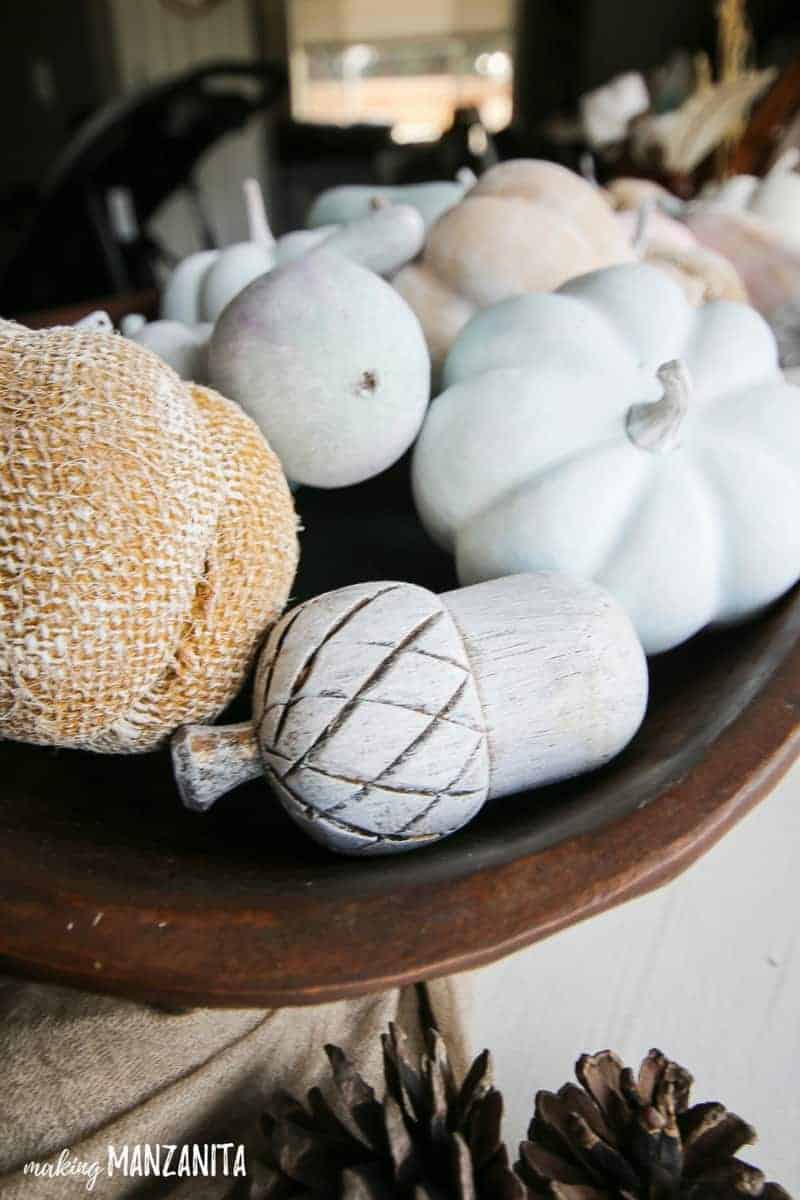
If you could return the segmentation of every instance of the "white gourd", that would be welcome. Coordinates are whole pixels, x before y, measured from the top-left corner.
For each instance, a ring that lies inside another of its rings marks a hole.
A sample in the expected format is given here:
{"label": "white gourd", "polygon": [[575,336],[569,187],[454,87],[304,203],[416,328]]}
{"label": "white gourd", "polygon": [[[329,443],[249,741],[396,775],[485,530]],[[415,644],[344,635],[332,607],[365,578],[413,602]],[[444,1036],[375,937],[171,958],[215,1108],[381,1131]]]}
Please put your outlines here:
{"label": "white gourd", "polygon": [[208,367],[207,360],[208,346],[213,327],[211,323],[185,325],[177,321],[164,319],[149,322],[139,314],[130,314],[120,321],[120,331],[126,338],[153,351],[184,380],[204,384],[208,382]]}
{"label": "white gourd", "polygon": [[[329,247],[340,243],[339,234],[323,246],[251,283],[227,308],[215,326],[209,349],[209,375],[223,394],[238,402],[268,437],[292,481],[318,487],[347,487],[378,474],[400,458],[413,442],[422,423],[430,394],[430,360],[418,319],[393,288],[376,273]],[[383,216],[398,216],[399,207],[354,222],[352,229]]]}
{"label": "white gourd", "polygon": [[277,267],[287,264],[324,243],[380,274],[395,272],[418,254],[424,239],[424,222],[419,213],[407,205],[388,205],[381,211],[368,211],[362,219],[347,225],[328,224],[316,229],[295,231],[277,239],[271,233],[261,190],[256,180],[246,179],[243,184],[250,236],[249,240],[218,250],[202,251],[187,257],[173,271],[164,289],[161,307],[161,318],[191,326],[216,321],[230,301],[257,278]]}
{"label": "white gourd", "polygon": [[632,265],[598,271],[567,283],[556,294],[520,296],[477,315],[462,333],[445,364],[445,392],[432,404],[414,453],[413,482],[419,516],[433,537],[456,555],[459,578],[465,583],[528,570],[557,569],[601,583],[627,608],[648,654],[670,649],[709,624],[741,620],[755,614],[787,590],[800,576],[800,394],[780,374],[774,337],[760,315],[745,305],[720,301],[693,309],[676,283],[650,265]]}
{"label": "white gourd", "polygon": [[255,179],[246,179],[243,186],[250,236],[247,241],[234,244],[222,250],[205,250],[188,256],[181,261],[172,273],[164,289],[161,307],[161,318],[189,325],[215,321],[228,302],[254,279],[275,266],[275,239],[269,227],[260,186]]}
{"label": "white gourd", "polygon": [[423,245],[425,230],[423,217],[409,205],[387,205],[347,224],[291,232],[276,240],[270,231],[260,188],[255,180],[244,180],[244,190],[252,239],[220,251],[203,251],[189,256],[176,267],[166,284],[162,300],[162,319],[148,323],[138,313],[122,318],[121,331],[129,339],[154,351],[185,380],[203,384],[209,381],[208,355],[214,324],[231,302],[251,283],[276,268],[289,265],[323,245],[379,275],[392,274],[416,256]]}
{"label": "white gourd", "polygon": [[307,225],[312,229],[348,222],[366,215],[376,207],[386,204],[400,204],[413,206],[422,216],[426,230],[446,211],[460,201],[477,179],[468,168],[462,168],[454,181],[434,181],[401,186],[343,185],[325,190],[316,198],[307,216]]}

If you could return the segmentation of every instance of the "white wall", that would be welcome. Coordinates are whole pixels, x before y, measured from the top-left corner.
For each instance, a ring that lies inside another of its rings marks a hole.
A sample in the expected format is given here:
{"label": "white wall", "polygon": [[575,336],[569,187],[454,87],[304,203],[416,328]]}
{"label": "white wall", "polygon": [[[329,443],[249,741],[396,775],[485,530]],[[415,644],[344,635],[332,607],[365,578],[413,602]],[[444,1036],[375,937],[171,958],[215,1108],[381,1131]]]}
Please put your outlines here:
{"label": "white wall", "polygon": [[[155,0],[109,0],[116,74],[125,93],[212,59],[242,59],[258,57],[259,49],[249,0],[225,0],[207,13],[186,17]],[[210,222],[221,244],[240,239],[247,234],[241,195],[241,180],[248,175],[256,175],[267,188],[263,118],[252,119],[245,130],[221,141],[200,163],[196,175],[206,201]],[[153,232],[174,252],[183,256],[198,247],[193,209],[180,195],[163,206],[152,223]]]}
{"label": "white wall", "polygon": [[579,1053],[612,1047],[632,1066],[654,1045],[693,1071],[696,1100],[720,1100],[760,1130],[758,1147],[742,1154],[793,1193],[800,1192],[800,1090],[796,1081],[800,1058],[800,941],[797,928],[800,909],[800,763],[792,770],[775,792],[688,872],[662,890],[586,922],[473,975],[472,1043],[476,1051],[488,1045],[494,1052],[497,1081],[506,1098],[507,1140],[514,1150],[527,1125],[537,1088],[556,1089],[570,1077]]}

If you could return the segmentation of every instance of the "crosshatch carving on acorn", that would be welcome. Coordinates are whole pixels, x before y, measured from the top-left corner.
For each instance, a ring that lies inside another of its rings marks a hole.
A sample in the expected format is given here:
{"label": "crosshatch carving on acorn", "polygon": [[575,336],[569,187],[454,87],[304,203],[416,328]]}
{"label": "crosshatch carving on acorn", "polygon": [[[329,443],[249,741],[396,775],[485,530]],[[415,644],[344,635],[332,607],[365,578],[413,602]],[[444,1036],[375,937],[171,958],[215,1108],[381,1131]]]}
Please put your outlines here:
{"label": "crosshatch carving on acorn", "polygon": [[202,812],[233,787],[263,775],[288,814],[308,835],[342,854],[388,854],[427,845],[463,827],[489,800],[590,770],[609,760],[627,744],[640,725],[648,698],[645,656],[626,613],[602,588],[550,572],[505,577],[438,596],[416,585],[394,582],[358,584],[316,597],[286,614],[273,629],[260,656],[254,688],[252,720],[228,727],[189,725],[177,730],[172,745],[176,782],[186,807]]}

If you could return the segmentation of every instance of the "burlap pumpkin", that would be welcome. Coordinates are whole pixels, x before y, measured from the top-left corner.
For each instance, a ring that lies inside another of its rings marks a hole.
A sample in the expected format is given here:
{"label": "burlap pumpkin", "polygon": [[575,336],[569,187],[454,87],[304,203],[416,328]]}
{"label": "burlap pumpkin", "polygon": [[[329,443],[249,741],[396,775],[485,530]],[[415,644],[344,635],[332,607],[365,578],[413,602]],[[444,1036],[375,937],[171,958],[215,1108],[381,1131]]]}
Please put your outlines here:
{"label": "burlap pumpkin", "polygon": [[179,724],[215,716],[236,693],[261,636],[285,605],[298,559],[296,523],[290,491],[277,460],[255,425],[233,404],[212,391],[185,384],[152,353],[116,335],[63,327],[37,332],[0,321],[0,737],[108,752],[133,752],[154,749]]}

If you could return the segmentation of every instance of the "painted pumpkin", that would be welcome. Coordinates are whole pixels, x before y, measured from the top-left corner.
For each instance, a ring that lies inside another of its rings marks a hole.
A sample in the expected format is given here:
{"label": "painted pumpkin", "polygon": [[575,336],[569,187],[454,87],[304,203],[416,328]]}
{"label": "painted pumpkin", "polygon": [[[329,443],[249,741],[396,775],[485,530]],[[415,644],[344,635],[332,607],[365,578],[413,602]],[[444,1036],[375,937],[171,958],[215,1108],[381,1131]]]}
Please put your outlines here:
{"label": "painted pumpkin", "polygon": [[749,299],[744,283],[732,263],[721,254],[704,245],[676,214],[683,208],[682,202],[658,184],[647,180],[623,177],[614,181],[606,188],[605,193],[616,212],[618,220],[639,258],[667,272],[681,285],[689,301],[696,305],[716,299],[725,299],[745,302]]}
{"label": "painted pumpkin", "polygon": [[606,200],[595,186],[558,164],[533,159],[504,162],[487,171],[459,204],[449,210],[431,227],[421,262],[408,265],[395,276],[394,284],[420,318],[435,368],[439,366],[466,322],[479,310],[510,297],[530,292],[550,292],[572,277],[615,263],[630,261],[635,257]]}
{"label": "painted pumpkin", "polygon": [[748,306],[721,301],[693,309],[673,280],[649,265],[632,265],[600,271],[569,282],[553,295],[532,295],[510,300],[478,315],[463,332],[446,362],[444,393],[432,404],[415,450],[412,479],[420,518],[433,537],[455,554],[462,584],[528,570],[556,569],[600,583],[626,607],[648,654],[670,649],[709,624],[744,620],[789,589],[800,573],[800,391],[786,383],[779,370],[774,338],[764,320]]}
{"label": "painted pumpkin", "polygon": [[690,210],[687,216],[688,226],[702,244],[725,257],[734,264],[746,287],[750,301],[772,323],[788,305],[796,304],[800,293],[800,246],[789,242],[764,221],[749,214],[700,208]]}

